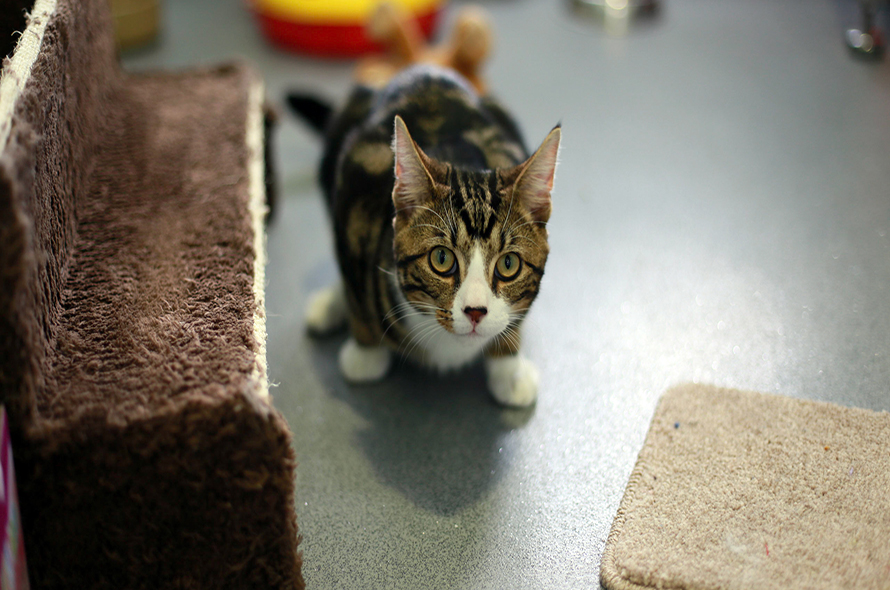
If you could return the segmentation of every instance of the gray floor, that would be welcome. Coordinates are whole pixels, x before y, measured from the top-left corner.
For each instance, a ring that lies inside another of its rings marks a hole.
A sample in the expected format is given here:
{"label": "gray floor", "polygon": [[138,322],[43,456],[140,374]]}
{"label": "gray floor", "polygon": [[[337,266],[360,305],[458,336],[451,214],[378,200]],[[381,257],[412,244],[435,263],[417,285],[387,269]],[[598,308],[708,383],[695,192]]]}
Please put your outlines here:
{"label": "gray floor", "polygon": [[[334,357],[342,337],[316,342],[304,336],[303,310],[308,294],[336,277],[330,235],[313,175],[321,146],[305,127],[286,115],[275,140],[282,193],[277,217],[269,230],[267,283],[269,369],[275,401],[292,426],[299,465],[296,484],[307,584],[312,588],[598,589],[599,561],[609,529],[659,395],[673,383],[699,381],[890,411],[890,64],[856,61],[841,43],[841,30],[851,22],[850,5],[824,1],[666,0],[661,18],[618,35],[571,13],[562,1],[484,0],[497,28],[499,45],[487,71],[492,87],[514,110],[533,145],[560,119],[565,138],[550,227],[552,252],[544,284],[527,329],[527,352],[540,366],[542,386],[538,405],[529,411],[499,409],[487,397],[480,368],[441,379],[403,365],[379,387],[348,387],[338,375]],[[309,59],[275,51],[263,43],[241,0],[168,2],[162,43],[124,59],[130,69],[183,66],[242,56],[259,64],[274,102],[289,88],[312,89],[339,100],[349,86],[350,64]]]}

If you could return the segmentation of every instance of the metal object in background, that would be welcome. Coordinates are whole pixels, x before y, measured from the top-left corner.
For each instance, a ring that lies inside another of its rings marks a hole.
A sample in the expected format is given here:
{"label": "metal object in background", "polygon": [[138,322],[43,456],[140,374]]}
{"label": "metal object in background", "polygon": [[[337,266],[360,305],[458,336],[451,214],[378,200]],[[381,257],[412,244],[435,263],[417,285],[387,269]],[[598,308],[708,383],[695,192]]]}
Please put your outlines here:
{"label": "metal object in background", "polygon": [[883,34],[876,24],[876,15],[879,2],[875,0],[860,0],[859,5],[861,10],[862,22],[861,30],[853,28],[846,31],[846,43],[851,50],[858,55],[871,58],[882,58],[884,50],[884,43]]}
{"label": "metal object in background", "polygon": [[650,18],[657,15],[660,5],[659,0],[570,0],[575,12],[590,15],[601,20],[607,31],[613,34],[625,34],[632,20]]}

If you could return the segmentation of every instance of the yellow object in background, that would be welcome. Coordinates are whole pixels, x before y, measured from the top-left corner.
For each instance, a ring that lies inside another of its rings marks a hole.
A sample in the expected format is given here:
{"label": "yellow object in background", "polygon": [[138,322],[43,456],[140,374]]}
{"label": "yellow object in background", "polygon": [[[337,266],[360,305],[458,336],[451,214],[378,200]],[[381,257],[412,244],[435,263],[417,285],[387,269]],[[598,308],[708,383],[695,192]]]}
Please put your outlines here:
{"label": "yellow object in background", "polygon": [[[282,48],[325,57],[353,57],[383,50],[380,44],[370,37],[364,26],[385,1],[383,0],[250,0],[262,31],[270,42]],[[384,0],[402,13],[406,14],[416,22],[423,37],[429,38],[436,26],[445,0]]]}
{"label": "yellow object in background", "polygon": [[144,45],[151,42],[157,37],[160,26],[160,0],[110,0],[111,9],[114,21],[115,39],[120,49],[128,49]]}
{"label": "yellow object in background", "polygon": [[[365,22],[381,3],[381,0],[253,0],[254,8],[268,15],[306,23],[345,24],[361,24]],[[440,0],[387,0],[391,3],[415,14],[424,14],[434,10],[444,2]]]}

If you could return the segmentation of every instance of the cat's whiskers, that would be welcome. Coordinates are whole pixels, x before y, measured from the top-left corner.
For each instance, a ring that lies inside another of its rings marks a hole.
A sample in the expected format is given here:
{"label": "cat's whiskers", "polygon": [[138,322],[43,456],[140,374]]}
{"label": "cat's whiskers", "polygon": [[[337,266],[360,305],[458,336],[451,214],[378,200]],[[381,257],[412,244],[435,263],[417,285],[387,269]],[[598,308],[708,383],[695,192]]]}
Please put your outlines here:
{"label": "cat's whiskers", "polygon": [[[415,317],[435,317],[435,312],[430,310],[417,310],[412,312],[401,313],[398,315],[398,319],[405,319]],[[392,321],[393,324],[397,323],[396,321]]]}
{"label": "cat's whiskers", "polygon": [[511,227],[510,232],[514,232],[519,229],[525,226],[534,224],[538,224],[546,226],[548,222],[537,220],[531,220],[514,227]]}
{"label": "cat's whiskers", "polygon": [[426,336],[421,339],[419,348],[423,351],[423,362],[426,363],[431,350],[435,349],[436,340],[441,337],[442,331],[440,330],[430,330],[427,336]]}
{"label": "cat's whiskers", "polygon": [[406,229],[411,230],[418,229],[426,227],[431,228],[439,232],[445,233],[442,227],[431,224],[416,224]]}
{"label": "cat's whiskers", "polygon": [[393,306],[389,312],[384,316],[384,320],[406,309],[414,309],[419,308],[437,310],[441,308],[432,304],[423,302],[418,302],[404,301]]}
{"label": "cat's whiskers", "polygon": [[510,348],[519,349],[521,343],[519,329],[519,323],[524,319],[529,306],[518,309],[512,310],[508,313],[508,320],[506,325],[502,331],[496,337],[497,344],[508,344]]}
{"label": "cat's whiskers", "polygon": [[[531,239],[526,236],[515,233],[520,229],[528,225],[536,224],[540,224],[546,227],[547,222],[536,220],[527,221],[518,225],[515,225],[524,219],[521,217],[514,221],[504,233],[508,236],[518,238],[522,238]],[[534,242],[538,247],[540,247],[540,243]]]}
{"label": "cat's whiskers", "polygon": [[501,332],[495,337],[494,341],[496,346],[498,347],[502,346],[509,347],[507,339],[505,332]]}
{"label": "cat's whiskers", "polygon": [[[516,197],[516,192],[514,189],[511,193],[510,207],[509,207],[503,223],[506,224],[510,219],[510,215],[512,211],[512,207]],[[508,228],[505,233],[510,234],[510,229]]]}
{"label": "cat's whiskers", "polygon": [[452,221],[451,228],[453,237],[457,234],[456,228],[457,226],[457,216],[454,207],[453,199],[449,196],[448,200],[450,212],[450,217]]}
{"label": "cat's whiskers", "polygon": [[532,239],[527,236],[523,235],[519,234],[521,235],[511,235],[510,237],[514,239],[523,239],[527,240],[539,248],[541,248],[542,247],[539,241],[535,240]]}
{"label": "cat's whiskers", "polygon": [[[392,327],[398,323],[398,320],[403,320],[412,317],[426,316],[427,317],[435,317],[439,311],[446,311],[439,307],[429,303],[405,301],[396,305],[382,318],[381,322],[388,325],[381,336],[380,340],[381,344]],[[396,318],[388,322],[392,318]]]}
{"label": "cat's whiskers", "polygon": [[403,211],[409,209],[419,209],[428,211],[432,213],[438,217],[443,223],[451,229],[454,230],[454,226],[450,223],[437,212],[431,208],[421,205],[411,205],[397,209],[397,212]]}
{"label": "cat's whiskers", "polygon": [[511,348],[518,349],[520,345],[520,336],[518,330],[508,324],[502,332],[498,336],[504,341],[509,344]]}
{"label": "cat's whiskers", "polygon": [[530,309],[530,305],[525,306],[525,307],[517,309],[513,309],[508,312],[508,325],[518,325],[519,322],[525,318],[526,312]]}
{"label": "cat's whiskers", "polygon": [[[416,326],[406,335],[405,339],[400,347],[400,353],[407,344],[411,344],[411,347],[404,352],[403,357],[410,357],[421,342],[427,340],[434,334],[439,327],[438,322],[428,324],[420,324]],[[421,347],[422,350],[426,351],[425,347]]]}
{"label": "cat's whiskers", "polygon": [[[385,321],[397,315],[399,319],[403,319],[411,317],[424,316],[435,317],[439,311],[448,313],[448,311],[431,303],[421,302],[404,301],[392,307],[388,313],[381,320]],[[390,327],[395,323],[393,322]]]}
{"label": "cat's whiskers", "polygon": [[[523,220],[522,216],[514,220],[510,220],[509,213],[504,219],[502,232],[504,236],[511,237],[512,235],[514,226],[518,223]],[[511,204],[512,207],[512,201]]]}

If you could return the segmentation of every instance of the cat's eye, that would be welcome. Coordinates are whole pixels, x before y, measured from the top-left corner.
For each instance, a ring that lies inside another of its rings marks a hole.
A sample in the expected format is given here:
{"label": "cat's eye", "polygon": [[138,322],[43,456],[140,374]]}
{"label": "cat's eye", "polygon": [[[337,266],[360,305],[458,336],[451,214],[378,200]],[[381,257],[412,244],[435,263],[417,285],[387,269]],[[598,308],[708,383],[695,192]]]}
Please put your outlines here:
{"label": "cat's eye", "polygon": [[521,260],[517,254],[513,253],[504,253],[498,260],[495,269],[496,275],[503,280],[509,280],[515,277],[518,273],[521,267]]}
{"label": "cat's eye", "polygon": [[452,251],[444,247],[436,247],[430,252],[429,257],[430,265],[435,272],[444,276],[449,276],[455,272],[457,268],[455,256]]}

